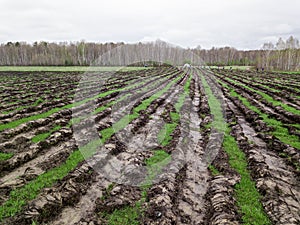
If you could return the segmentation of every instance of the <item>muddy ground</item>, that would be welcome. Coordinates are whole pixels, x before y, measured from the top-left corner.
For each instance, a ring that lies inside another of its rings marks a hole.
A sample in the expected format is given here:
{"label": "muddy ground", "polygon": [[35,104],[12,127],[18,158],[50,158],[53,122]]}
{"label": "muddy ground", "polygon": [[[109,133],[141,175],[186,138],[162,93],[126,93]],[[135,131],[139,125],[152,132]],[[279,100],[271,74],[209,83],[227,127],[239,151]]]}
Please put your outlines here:
{"label": "muddy ground", "polygon": [[[299,116],[269,103],[252,91],[225,79],[228,77],[265,93],[299,110],[299,77],[291,75],[290,79],[296,82],[285,81],[280,74],[267,73],[255,82],[251,77],[257,75],[246,72],[228,71],[208,71],[193,69],[182,71],[175,68],[154,68],[149,70],[95,74],[91,74],[89,78],[95,80],[84,80],[81,73],[23,72],[1,72],[0,107],[0,124],[3,128],[0,133],[0,153],[13,155],[9,158],[0,161],[0,198],[1,210],[5,210],[13,192],[19,190],[35,181],[42,175],[64,164],[72,154],[90,143],[96,138],[105,138],[105,131],[113,127],[114,133],[98,146],[95,153],[79,163],[62,178],[41,189],[33,199],[28,199],[15,214],[1,219],[0,224],[48,224],[56,225],[65,224],[84,225],[109,224],[109,218],[115,211],[127,208],[138,209],[137,222],[144,224],[243,224],[242,214],[235,195],[235,186],[240,182],[241,176],[229,165],[229,158],[222,145],[224,134],[209,125],[214,121],[208,101],[208,96],[200,77],[203,75],[212,91],[222,106],[224,122],[231,128],[231,133],[240,148],[246,155],[249,171],[261,198],[263,209],[272,224],[300,224],[300,183],[298,166],[300,165],[300,150],[280,141],[271,132],[273,128],[267,125],[258,114],[250,110],[238,99],[231,96],[229,90],[219,85],[217,79],[225,82],[263,112],[280,121],[289,129],[290,135],[299,136]],[[162,150],[171,157],[171,161],[164,165],[155,176],[151,177],[147,165],[147,160],[153,158],[157,150]],[[126,115],[135,115],[136,109],[149,100],[149,104],[134,117],[121,129],[116,130],[115,124]],[[174,129],[169,135],[169,141],[165,146],[158,139],[165,125],[174,123]],[[179,112],[180,120],[173,122],[181,97],[185,97]],[[115,89],[112,93],[85,101],[89,97]],[[268,83],[273,77],[282,78],[280,82]],[[47,134],[38,141],[33,141],[36,135]],[[210,164],[218,171],[217,175],[209,168]],[[100,85],[96,81],[101,79],[106,80]],[[143,185],[145,181],[149,182],[147,188]],[[186,82],[191,83],[186,90]],[[44,115],[41,119],[35,116]],[[69,106],[77,102],[81,104]],[[279,94],[274,89],[281,90]],[[4,127],[11,124],[11,128]]]}

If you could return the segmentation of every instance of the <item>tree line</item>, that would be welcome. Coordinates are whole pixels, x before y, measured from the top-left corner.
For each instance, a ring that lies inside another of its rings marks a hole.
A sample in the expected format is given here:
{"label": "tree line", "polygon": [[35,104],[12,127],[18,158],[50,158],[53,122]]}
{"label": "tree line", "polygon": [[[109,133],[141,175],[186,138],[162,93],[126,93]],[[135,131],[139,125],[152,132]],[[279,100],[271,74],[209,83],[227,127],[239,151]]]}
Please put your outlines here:
{"label": "tree line", "polygon": [[[257,50],[238,50],[232,47],[213,48],[209,49],[201,49],[200,45],[196,48],[186,49],[171,45],[159,40],[152,43],[146,43],[126,44],[122,42],[114,43],[94,43],[82,41],[78,42],[66,42],[54,43],[42,41],[31,44],[24,42],[9,42],[0,45],[0,66],[47,66],[51,65],[56,66],[86,66],[96,64],[100,66],[118,66],[127,65],[133,62],[154,60],[165,63],[169,63],[178,65],[186,63],[194,63],[198,65],[216,65],[223,66],[227,65],[254,66],[267,69],[286,70],[300,70],[300,48],[298,39],[291,36],[286,40],[280,39],[274,44],[270,42],[263,44],[262,48]],[[98,59],[101,55],[101,60]]]}

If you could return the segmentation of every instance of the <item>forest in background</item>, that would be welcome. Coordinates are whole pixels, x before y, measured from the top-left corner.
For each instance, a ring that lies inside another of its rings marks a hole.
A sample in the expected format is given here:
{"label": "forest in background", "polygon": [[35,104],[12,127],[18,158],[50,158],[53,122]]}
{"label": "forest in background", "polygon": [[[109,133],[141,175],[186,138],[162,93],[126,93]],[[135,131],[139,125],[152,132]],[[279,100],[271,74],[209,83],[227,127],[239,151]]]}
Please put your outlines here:
{"label": "forest in background", "polygon": [[[200,47],[189,49],[185,49],[171,45],[159,40],[152,43],[146,43],[126,44],[122,42],[116,43],[92,43],[83,41],[77,42],[63,42],[57,43],[41,41],[31,44],[24,42],[9,42],[0,45],[0,66],[85,66],[92,65],[101,55],[105,55],[105,60],[96,63],[100,66],[121,66],[128,65],[127,63],[133,60],[134,55],[132,51],[150,57],[150,50],[160,49],[159,55],[155,55],[155,59],[161,61],[171,55],[176,63],[187,63],[191,61],[190,56],[187,52],[191,52],[198,57],[200,57],[206,65],[233,66],[231,65],[246,66],[253,66],[270,70],[282,70],[293,71],[300,70],[300,51],[299,40],[291,36],[287,40],[279,39],[277,43],[265,43],[260,50],[238,50],[233,47],[227,47],[204,49]],[[130,51],[121,51],[123,46],[130,47]]]}

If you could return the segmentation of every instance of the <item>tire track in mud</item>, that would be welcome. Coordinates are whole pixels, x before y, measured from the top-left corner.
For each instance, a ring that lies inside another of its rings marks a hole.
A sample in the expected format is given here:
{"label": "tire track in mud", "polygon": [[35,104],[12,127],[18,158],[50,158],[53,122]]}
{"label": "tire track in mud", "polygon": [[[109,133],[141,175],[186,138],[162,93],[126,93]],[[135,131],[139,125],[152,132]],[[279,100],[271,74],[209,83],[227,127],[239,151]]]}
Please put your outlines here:
{"label": "tire track in mud", "polygon": [[[157,144],[152,144],[157,142],[156,140],[159,132],[161,127],[162,128],[164,123],[163,122],[160,115],[163,115],[164,109],[166,105],[166,107],[176,100],[172,100],[173,96],[179,95],[178,94],[178,90],[173,91],[172,88],[169,93],[168,93],[164,96],[160,98],[162,100],[159,100],[165,102],[164,105],[160,106],[157,111],[157,112],[151,117],[155,119],[150,120],[148,124],[140,130],[139,128],[136,132],[135,126],[130,127],[129,125],[128,128],[133,130],[135,134],[137,131],[137,137],[141,136],[140,135],[144,136],[143,131],[144,130],[146,130],[148,135],[147,135],[146,139],[151,139],[149,140],[143,140],[144,139],[142,138],[136,138],[136,136],[134,136],[134,140],[132,144],[129,145],[136,148],[141,150],[139,140],[142,140],[141,142],[145,143],[144,149],[143,147],[142,150],[142,154],[146,154],[146,156],[142,161],[142,162],[147,158],[148,158],[153,155],[153,154],[152,150],[159,149],[164,149],[164,147],[161,147]],[[145,181],[145,175],[147,175],[147,171],[145,171],[141,173],[143,174],[142,179],[139,179],[142,183],[144,179]],[[108,203],[109,205],[111,201],[114,202],[114,200],[109,198]],[[134,175],[137,175],[135,176],[140,178],[139,173]],[[179,82],[184,82],[185,78],[184,78]],[[123,199],[122,194],[119,198]],[[147,157],[147,153],[148,151],[148,155]],[[146,114],[143,115],[147,115],[147,112]],[[138,120],[137,123],[139,123]],[[151,132],[148,131],[151,130]],[[154,182],[153,179],[152,182]],[[150,133],[150,138],[149,136]],[[99,207],[102,208],[104,207]]]}
{"label": "tire track in mud", "polygon": [[[205,93],[204,89],[196,86],[195,91],[192,110],[190,106],[185,109],[190,120],[189,124],[191,133],[187,134],[183,124],[181,124],[179,143],[183,141],[185,137],[189,136],[194,139],[194,146],[185,146],[185,151],[190,151],[191,156],[185,165],[176,175],[170,174],[161,183],[154,185],[148,192],[150,206],[146,214],[148,220],[143,224],[208,224],[214,220],[213,224],[222,224],[232,222],[229,224],[238,224],[236,218],[237,213],[234,213],[226,208],[226,205],[234,205],[234,201],[230,197],[234,185],[238,179],[230,177],[220,176],[215,179],[211,179],[211,176],[207,168],[209,160],[207,157],[212,153],[209,149],[222,147],[213,144],[218,138],[218,132],[210,134],[210,131],[204,132],[199,139],[200,118],[198,114],[200,101],[201,103],[201,111],[207,114],[201,123],[205,124],[210,120],[208,117],[208,102],[205,107],[205,96],[200,100],[200,93]],[[195,78],[195,83],[199,85],[199,79],[197,74]],[[219,189],[223,184],[227,184],[226,188]],[[208,212],[210,207],[212,212]]]}

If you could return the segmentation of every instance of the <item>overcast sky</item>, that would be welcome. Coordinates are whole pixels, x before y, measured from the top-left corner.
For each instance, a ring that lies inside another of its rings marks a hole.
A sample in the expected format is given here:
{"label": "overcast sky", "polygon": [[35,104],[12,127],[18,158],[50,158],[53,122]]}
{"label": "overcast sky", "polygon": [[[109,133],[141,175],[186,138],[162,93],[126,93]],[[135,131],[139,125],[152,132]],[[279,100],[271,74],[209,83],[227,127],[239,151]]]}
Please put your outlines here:
{"label": "overcast sky", "polygon": [[106,1],[96,0],[0,0],[0,42],[5,43],[9,41],[25,41],[29,42],[38,41],[77,41],[81,40],[99,42],[134,42],[161,39],[183,47],[195,47],[199,45],[203,48],[210,48],[214,46],[231,46],[241,49],[257,49],[265,42],[269,41],[276,42],[279,37],[286,38],[291,35],[300,39],[300,0],[294,0],[188,0],[184,1],[172,0],[110,0]]}

